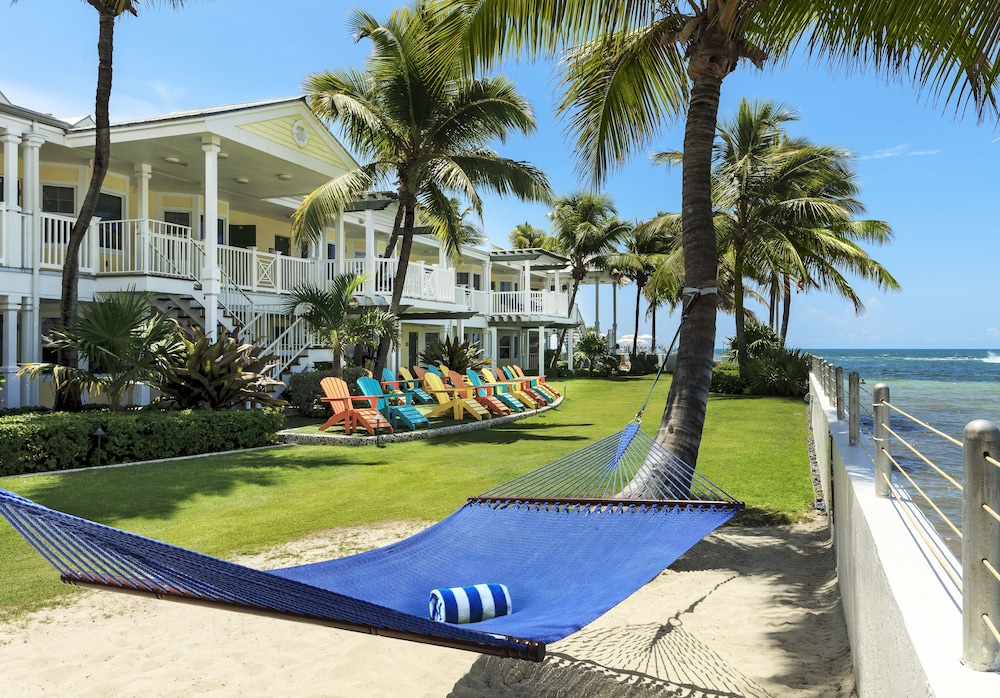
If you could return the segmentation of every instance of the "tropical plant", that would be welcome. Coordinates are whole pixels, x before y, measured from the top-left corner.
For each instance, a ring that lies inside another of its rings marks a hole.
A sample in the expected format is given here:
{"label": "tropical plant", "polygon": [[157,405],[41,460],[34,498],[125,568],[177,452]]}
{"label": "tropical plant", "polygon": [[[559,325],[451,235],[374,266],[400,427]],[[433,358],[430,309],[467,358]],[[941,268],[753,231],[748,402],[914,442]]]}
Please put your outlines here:
{"label": "tropical plant", "polygon": [[468,340],[460,342],[457,338],[446,337],[443,343],[434,337],[420,355],[420,361],[427,366],[438,366],[443,365],[461,374],[470,368],[477,371],[493,362],[492,360],[483,356],[483,350]]}
{"label": "tropical plant", "polygon": [[782,127],[798,116],[784,105],[768,101],[754,103],[743,99],[735,117],[721,123],[713,173],[713,199],[716,210],[715,222],[723,251],[732,255],[737,350],[737,361],[742,371],[746,371],[744,280],[772,286],[771,299],[791,296],[783,292],[781,284],[789,285],[790,276],[812,286],[814,276],[853,302],[858,313],[864,310],[860,299],[837,268],[842,266],[887,290],[897,290],[900,284],[855,241],[883,244],[892,238],[889,224],[874,220],[853,220],[865,208],[857,198],[858,188],[855,174],[849,165],[850,152],[831,146],[815,145],[802,138],[789,138]]}
{"label": "tropical plant", "polygon": [[[570,275],[573,281],[568,307],[573,309],[579,288],[589,270],[606,268],[606,259],[620,239],[630,231],[631,225],[617,218],[614,203],[609,195],[584,192],[577,192],[556,199],[550,216],[554,233],[555,243],[554,250],[569,257]],[[555,369],[564,345],[567,329],[563,328],[559,335],[555,352],[549,367]]]}
{"label": "tropical plant", "polygon": [[808,393],[809,357],[800,350],[793,350],[780,346],[770,346],[764,348],[749,361],[746,374],[747,391],[752,394],[792,397],[802,397]]}
{"label": "tropical plant", "polygon": [[441,213],[424,212],[431,224],[431,226],[453,263],[460,264],[463,258],[462,253],[462,248],[479,246],[486,241],[486,237],[481,227],[469,219],[476,213],[471,206],[463,208],[457,198],[451,197]]}
{"label": "tropical plant", "polygon": [[558,111],[568,116],[582,171],[599,184],[638,150],[643,150],[669,119],[685,119],[682,195],[684,287],[696,289],[681,334],[677,364],[657,438],[684,461],[695,467],[703,429],[714,354],[718,255],[711,197],[712,150],[722,84],[744,59],[757,65],[788,60],[794,48],[848,70],[871,66],[885,76],[910,76],[917,87],[959,103],[973,103],[978,113],[997,113],[996,94],[1000,7],[990,4],[962,5],[962,11],[933,0],[889,0],[882,2],[779,0],[771,2],[744,2],[737,0],[537,0],[440,0],[444,12],[456,12],[452,38],[439,44],[443,54],[454,51],[457,45],[469,46],[480,67],[517,55],[548,55],[568,45],[573,47],[561,63],[564,92]]}
{"label": "tropical plant", "polygon": [[246,403],[274,407],[288,404],[267,392],[269,387],[278,385],[279,381],[265,375],[276,356],[264,354],[264,348],[248,343],[243,343],[223,330],[215,340],[207,336],[201,328],[196,326],[189,330],[182,329],[179,336],[181,346],[150,382],[161,396],[152,404],[180,409],[213,410],[231,409]]}
{"label": "tropical plant", "polygon": [[[531,106],[505,77],[475,77],[469,55],[457,49],[442,61],[435,50],[444,31],[443,20],[420,3],[393,11],[387,21],[379,22],[366,12],[355,10],[348,21],[356,40],[369,39],[374,49],[363,71],[349,70],[308,75],[305,84],[308,102],[316,115],[340,126],[348,145],[368,160],[365,164],[336,178],[309,194],[294,214],[292,233],[296,241],[318,239],[344,207],[366,190],[394,181],[399,201],[392,233],[384,254],[391,257],[399,240],[399,253],[389,311],[398,315],[409,261],[418,209],[424,212],[450,250],[458,250],[460,231],[454,224],[449,196],[453,193],[468,201],[476,215],[482,215],[481,189],[526,200],[547,201],[551,195],[548,180],[538,167],[502,157],[487,147],[493,141],[503,141],[512,133],[530,134],[536,126]],[[376,372],[384,367],[389,345],[384,341],[378,348]]]}
{"label": "tropical plant", "polygon": [[376,348],[384,337],[390,345],[397,346],[399,341],[399,319],[395,314],[376,307],[370,307],[359,310],[354,295],[366,281],[364,275],[339,274],[326,289],[304,285],[293,290],[285,304],[285,312],[291,315],[299,315],[316,337],[319,343],[329,347],[333,354],[332,375],[342,377],[342,362],[344,351],[348,346],[359,345]]}
{"label": "tropical plant", "polygon": [[550,250],[554,248],[556,244],[556,240],[542,229],[535,226],[528,221],[517,225],[509,234],[509,240],[512,248],[519,249],[543,249]]}
{"label": "tropical plant", "polygon": [[83,361],[84,367],[45,362],[26,364],[18,373],[34,380],[46,375],[53,377],[57,390],[64,391],[70,389],[78,394],[87,391],[95,395],[106,393],[111,410],[122,410],[127,392],[135,384],[153,379],[179,350],[176,321],[157,313],[150,304],[150,294],[131,290],[83,304],[76,320],[67,328],[55,328],[47,338],[50,347],[57,350],[72,349]]}
{"label": "tropical plant", "polygon": [[[744,337],[747,357],[752,359],[769,348],[784,346],[783,339],[768,325],[751,318],[746,321]],[[740,352],[738,338],[734,336],[728,338],[723,353],[723,360],[735,364]]]}
{"label": "tropical plant", "polygon": [[[656,269],[665,258],[674,241],[659,228],[652,226],[636,226],[623,239],[623,251],[610,253],[606,258],[607,267],[621,277],[629,278],[636,283],[637,289],[634,319],[634,336],[639,337],[640,302],[645,294],[647,285]],[[638,342],[632,342],[631,357],[635,359],[638,349]],[[654,290],[653,296],[658,297]]]}
{"label": "tropical plant", "polygon": [[[74,322],[78,313],[79,252],[95,211],[109,164],[110,156],[110,119],[109,108],[113,71],[114,26],[117,18],[126,13],[137,16],[139,7],[154,4],[153,0],[86,0],[99,13],[98,66],[95,106],[95,144],[89,185],[66,246],[63,265],[60,306],[60,323],[63,328],[69,328]],[[55,409],[76,410],[83,404],[75,382],[69,381],[61,384],[56,393]],[[71,370],[79,366],[79,356],[71,345],[60,349],[59,362]],[[185,0],[168,0],[175,7],[180,7]]]}
{"label": "tropical plant", "polygon": [[576,353],[584,358],[587,362],[589,375],[593,376],[595,371],[600,365],[602,358],[609,355],[608,339],[592,328],[588,328],[582,335],[576,343]]}

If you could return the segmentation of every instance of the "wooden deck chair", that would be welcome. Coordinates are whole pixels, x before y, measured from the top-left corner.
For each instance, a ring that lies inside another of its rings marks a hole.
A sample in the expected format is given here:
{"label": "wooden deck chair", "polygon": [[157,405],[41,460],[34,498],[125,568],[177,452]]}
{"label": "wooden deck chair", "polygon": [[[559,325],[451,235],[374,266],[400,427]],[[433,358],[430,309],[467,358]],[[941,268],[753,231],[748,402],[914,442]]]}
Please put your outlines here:
{"label": "wooden deck chair", "polygon": [[343,422],[346,434],[353,434],[358,427],[365,429],[369,434],[374,435],[378,429],[383,429],[392,434],[393,429],[388,420],[375,409],[370,406],[364,407],[355,407],[355,400],[370,404],[370,400],[350,395],[346,382],[339,378],[333,377],[327,377],[321,380],[321,387],[325,396],[320,399],[331,407],[333,414],[318,430],[323,431],[336,424]]}
{"label": "wooden deck chair", "polygon": [[428,417],[446,414],[450,411],[455,420],[460,420],[467,414],[478,420],[491,417],[489,412],[481,405],[472,398],[462,398],[457,395],[460,389],[444,386],[441,378],[434,373],[427,371],[424,376],[426,389],[436,398],[439,404],[432,411],[427,414]]}
{"label": "wooden deck chair", "polygon": [[[430,422],[409,401],[409,395],[402,393],[383,394],[381,384],[373,378],[362,376],[357,379],[357,386],[364,397],[373,398],[372,406],[385,416],[392,428],[398,429],[400,421],[411,430],[415,430],[420,426],[430,428]],[[400,405],[393,405],[392,400],[401,397],[406,400],[406,404]]]}
{"label": "wooden deck chair", "polygon": [[412,368],[412,373],[416,378],[422,382],[424,381],[426,370],[422,367],[416,364]]}
{"label": "wooden deck chair", "polygon": [[[433,398],[420,388],[421,382],[415,379],[406,371],[406,376],[402,375],[396,380],[388,367],[383,368],[381,385],[384,392],[391,392],[397,394],[406,393],[410,395],[410,401],[415,404],[426,404],[435,402]],[[401,368],[401,373],[407,369]]]}
{"label": "wooden deck chair", "polygon": [[562,395],[556,389],[545,381],[544,375],[532,376],[526,375],[523,370],[519,365],[513,364],[510,366],[516,377],[526,379],[531,382],[531,387],[535,389],[539,389],[551,397],[553,401]]}
{"label": "wooden deck chair", "polygon": [[521,382],[512,382],[502,378],[498,378],[492,369],[485,367],[482,370],[482,376],[487,384],[495,384],[503,386],[505,393],[512,395],[528,409],[535,409],[539,406],[539,402],[529,395],[521,390]]}
{"label": "wooden deck chair", "polygon": [[526,378],[519,378],[509,366],[505,366],[496,368],[498,378],[505,376],[508,381],[520,382],[520,390],[529,395],[538,402],[546,406],[551,400],[546,394],[541,391],[531,387],[531,381]]}
{"label": "wooden deck chair", "polygon": [[472,387],[481,386],[485,394],[491,396],[502,403],[512,412],[519,413],[525,411],[526,407],[512,394],[504,391],[504,386],[497,384],[485,384],[477,373],[473,369],[469,368],[466,372]]}
{"label": "wooden deck chair", "polygon": [[[492,414],[496,415],[505,416],[511,414],[511,409],[506,405],[491,394],[491,390],[484,388],[476,389],[472,386],[468,386],[468,390],[463,393],[457,393],[459,396],[467,398],[471,397],[475,400]],[[449,376],[454,387],[466,386],[466,382],[461,375],[456,371],[450,371]]]}

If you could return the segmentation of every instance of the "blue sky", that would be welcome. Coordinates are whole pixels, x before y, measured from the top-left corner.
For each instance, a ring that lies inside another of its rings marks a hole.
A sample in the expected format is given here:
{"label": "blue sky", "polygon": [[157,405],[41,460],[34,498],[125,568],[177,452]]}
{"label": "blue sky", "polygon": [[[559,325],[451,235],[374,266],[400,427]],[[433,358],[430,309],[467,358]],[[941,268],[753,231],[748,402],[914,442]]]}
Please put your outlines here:
{"label": "blue sky", "polygon": [[[998,198],[998,131],[994,122],[977,124],[974,113],[956,116],[955,106],[929,103],[907,84],[891,84],[871,75],[850,75],[802,63],[760,71],[747,64],[725,80],[720,115],[730,116],[742,98],[779,100],[797,109],[801,118],[788,129],[817,143],[833,144],[853,150],[867,217],[887,221],[896,233],[893,244],[870,251],[901,283],[903,291],[887,295],[868,283],[854,283],[868,310],[858,318],[850,304],[831,295],[813,292],[793,298],[789,345],[802,348],[1000,348],[1000,238],[994,205]],[[348,9],[356,5],[383,17],[399,3],[381,0],[355,3],[297,0],[280,8],[262,0],[195,0],[181,10],[171,10],[165,2],[120,22],[116,30],[112,120],[157,115],[179,110],[297,95],[305,73],[361,65],[369,47],[352,43],[344,24]],[[60,116],[92,114],[96,76],[97,14],[86,2],[22,0],[13,5],[1,3],[0,90],[15,104]],[[536,135],[497,146],[506,156],[533,161],[546,171],[559,195],[581,187],[564,127],[552,114],[554,81],[548,64],[512,66],[506,71],[532,101],[540,120]],[[680,208],[680,173],[653,167],[642,153],[611,178],[607,187],[624,219],[641,219]],[[525,219],[546,229],[545,207],[489,199],[483,217],[490,241],[504,245],[509,231]],[[618,291],[618,335],[633,333],[634,285]],[[682,125],[667,125],[650,150],[682,147]],[[613,317],[610,287],[601,287],[600,318],[602,329],[610,329]],[[678,322],[662,310],[657,319],[657,342],[667,343]],[[586,319],[593,323],[596,308],[592,288],[579,299]],[[733,333],[733,317],[719,316],[718,345]],[[642,320],[639,334],[650,332],[649,319]]]}

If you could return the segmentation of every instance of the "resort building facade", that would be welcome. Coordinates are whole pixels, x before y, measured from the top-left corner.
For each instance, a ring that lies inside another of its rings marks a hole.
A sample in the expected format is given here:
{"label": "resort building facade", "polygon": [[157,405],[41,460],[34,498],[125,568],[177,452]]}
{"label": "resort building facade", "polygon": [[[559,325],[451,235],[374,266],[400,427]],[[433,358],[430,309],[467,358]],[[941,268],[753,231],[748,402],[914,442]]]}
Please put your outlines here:
{"label": "resort building facade", "polygon": [[[330,359],[330,352],[311,342],[304,323],[282,308],[290,291],[301,285],[325,286],[337,273],[364,273],[367,280],[358,296],[359,305],[389,305],[398,259],[382,257],[393,226],[396,205],[391,195],[376,191],[356,201],[329,228],[322,242],[303,249],[293,249],[290,216],[303,197],[330,179],[356,166],[356,162],[300,97],[188,111],[112,125],[110,168],[80,255],[79,298],[83,302],[114,293],[149,292],[153,305],[183,323],[201,325],[209,336],[226,329],[280,357],[272,375],[280,378]],[[19,363],[53,360],[43,337],[58,324],[62,268],[67,240],[90,180],[96,128],[90,119],[65,121],[12,104],[0,93],[0,374],[7,381],[0,391],[2,408],[51,403],[52,386],[17,377]],[[402,296],[400,346],[390,357],[390,366],[412,366],[431,339],[458,338],[475,342],[499,364],[516,363],[531,371],[541,366],[550,335],[584,325],[577,308],[568,308],[566,258],[541,250],[464,249],[461,262],[453,264],[434,235],[417,235],[414,242]],[[573,331],[565,348],[571,358]]]}

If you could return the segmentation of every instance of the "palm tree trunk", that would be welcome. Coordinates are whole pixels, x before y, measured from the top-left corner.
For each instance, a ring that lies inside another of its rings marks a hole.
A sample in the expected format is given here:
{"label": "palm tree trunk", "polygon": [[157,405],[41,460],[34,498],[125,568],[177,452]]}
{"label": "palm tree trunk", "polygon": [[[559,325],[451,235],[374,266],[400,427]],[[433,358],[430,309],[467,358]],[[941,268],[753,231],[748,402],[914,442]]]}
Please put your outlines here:
{"label": "palm tree trunk", "polygon": [[637,290],[637,296],[634,314],[634,325],[633,346],[631,352],[631,358],[633,363],[635,363],[638,351],[639,324],[640,312],[641,286]]}
{"label": "palm tree trunk", "polygon": [[779,335],[783,346],[787,337],[789,321],[791,297],[790,277],[786,274],[782,276],[782,313],[780,334]]}
{"label": "palm tree trunk", "polygon": [[[412,245],[416,203],[415,198],[400,196],[400,208],[405,210],[402,216],[403,223],[400,232],[401,240],[399,258],[397,269],[393,283],[393,290],[388,311],[398,317]],[[392,343],[388,337],[382,337],[379,344],[372,373],[378,377],[386,366],[388,351]],[[397,211],[397,220],[400,216]]]}
{"label": "palm tree trunk", "polygon": [[[712,154],[722,81],[727,71],[719,75],[694,75],[685,129],[682,189],[682,237],[686,286],[701,289],[716,287],[718,253],[712,213],[711,192],[711,174]],[[692,467],[696,466],[703,429],[712,374],[716,328],[717,293],[706,293],[695,297],[687,309],[680,333],[677,364],[667,402],[657,434],[657,440]],[[692,56],[692,65],[698,57]]]}
{"label": "palm tree trunk", "polygon": [[[112,65],[115,15],[99,9],[98,76],[95,105],[95,117],[96,121],[94,163],[90,183],[78,216],[72,228],[66,250],[63,267],[60,306],[60,322],[63,327],[70,327],[76,319],[78,307],[79,252],[93,216],[108,167],[110,152],[110,130],[109,107],[113,72]],[[57,388],[54,405],[56,410],[78,411],[82,406],[81,394],[77,388],[67,384]],[[59,363],[72,368],[78,367],[78,355],[75,350],[67,348],[59,351]]]}
{"label": "palm tree trunk", "polygon": [[401,230],[404,211],[404,207],[402,205],[398,205],[394,220],[394,225],[385,249],[383,256],[383,258],[387,259],[391,257],[393,252]]}
{"label": "palm tree trunk", "polygon": [[744,265],[742,254],[737,251],[734,262],[734,296],[735,328],[737,352],[737,360],[741,377],[745,377],[749,360],[746,333],[746,325],[743,274]]}

